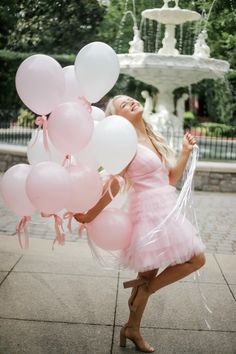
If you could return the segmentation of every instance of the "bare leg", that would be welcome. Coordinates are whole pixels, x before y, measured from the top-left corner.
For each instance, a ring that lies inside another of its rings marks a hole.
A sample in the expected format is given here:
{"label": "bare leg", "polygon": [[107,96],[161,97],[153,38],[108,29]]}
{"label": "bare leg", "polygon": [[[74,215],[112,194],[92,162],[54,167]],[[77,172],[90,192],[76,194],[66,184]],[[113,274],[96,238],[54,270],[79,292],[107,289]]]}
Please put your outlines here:
{"label": "bare leg", "polygon": [[148,290],[152,293],[172,283],[181,279],[195,271],[200,268],[205,264],[205,257],[204,253],[200,253],[199,255],[196,255],[189,260],[189,261],[185,263],[167,267],[164,271],[159,274],[158,276],[151,280],[148,286]]}
{"label": "bare leg", "polygon": [[[147,296],[140,299],[139,304],[135,311],[130,311],[130,313],[128,321],[125,326],[125,335],[136,343],[136,346],[138,346],[139,350],[144,351],[148,351],[153,352],[154,350],[142,337],[140,333],[140,326],[142,318],[146,305],[148,301],[148,296]],[[155,277],[158,271],[158,269],[156,269],[151,271],[139,273],[137,277],[142,278],[149,280]],[[135,289],[132,290],[135,291]]]}
{"label": "bare leg", "polygon": [[139,286],[138,293],[135,298],[134,301],[135,306],[139,306],[139,304],[143,302],[145,298],[160,289],[183,278],[188,275],[200,268],[205,264],[205,257],[204,253],[200,253],[200,254],[193,257],[188,261],[182,264],[178,264],[173,266],[168,267],[156,277],[150,280],[148,285]]}

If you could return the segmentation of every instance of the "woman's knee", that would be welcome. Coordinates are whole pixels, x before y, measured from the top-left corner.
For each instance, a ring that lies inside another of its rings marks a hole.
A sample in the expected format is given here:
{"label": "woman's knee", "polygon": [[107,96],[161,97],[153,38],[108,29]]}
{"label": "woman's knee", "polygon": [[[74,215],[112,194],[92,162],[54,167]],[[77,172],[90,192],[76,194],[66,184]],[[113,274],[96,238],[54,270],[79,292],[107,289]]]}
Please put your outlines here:
{"label": "woman's knee", "polygon": [[196,255],[190,260],[194,268],[194,270],[198,270],[199,269],[203,266],[204,266],[206,262],[206,258],[204,253],[199,253],[201,254]]}

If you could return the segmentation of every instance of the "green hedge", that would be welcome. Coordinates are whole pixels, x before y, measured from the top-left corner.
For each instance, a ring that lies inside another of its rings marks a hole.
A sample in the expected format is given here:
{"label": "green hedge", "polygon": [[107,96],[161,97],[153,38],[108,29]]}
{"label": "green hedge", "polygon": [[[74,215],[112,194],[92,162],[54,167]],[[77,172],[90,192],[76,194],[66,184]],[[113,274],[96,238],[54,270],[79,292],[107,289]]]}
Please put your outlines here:
{"label": "green hedge", "polygon": [[[23,53],[11,51],[4,50],[0,50],[0,93],[1,91],[0,100],[0,117],[1,121],[8,121],[14,119],[14,117],[19,108],[24,106],[17,94],[15,86],[15,76],[18,68],[24,59],[34,54],[40,54],[38,53]],[[75,55],[49,55],[58,61],[62,66],[72,65],[75,59]]]}
{"label": "green hedge", "polygon": [[227,137],[232,137],[236,135],[236,127],[234,126],[212,122],[205,122],[207,123],[202,123],[197,127],[201,128],[202,132],[204,132],[204,135],[209,136],[217,136],[222,137],[220,136]]}

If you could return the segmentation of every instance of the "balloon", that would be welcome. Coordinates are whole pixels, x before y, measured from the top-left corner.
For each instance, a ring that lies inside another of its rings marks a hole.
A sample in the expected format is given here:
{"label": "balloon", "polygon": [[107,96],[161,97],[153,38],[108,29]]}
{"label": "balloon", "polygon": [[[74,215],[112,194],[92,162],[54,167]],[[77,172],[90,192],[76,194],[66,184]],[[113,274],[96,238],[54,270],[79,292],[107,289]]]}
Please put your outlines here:
{"label": "balloon", "polygon": [[62,163],[64,159],[64,154],[57,150],[51,142],[49,138],[48,139],[49,151],[46,151],[43,144],[43,131],[39,130],[41,131],[35,131],[33,134],[31,139],[28,144],[27,150],[27,154],[28,160],[31,165],[34,165],[44,161],[53,161],[62,164]]}
{"label": "balloon", "polygon": [[100,121],[104,119],[105,117],[105,112],[99,108],[95,106],[91,106],[92,110],[91,114],[93,119],[97,121]]}
{"label": "balloon", "polygon": [[3,176],[1,180],[1,193],[4,201],[7,206],[16,214],[20,216],[31,215],[35,210],[34,206],[29,199],[26,193],[26,180],[30,172],[32,167],[26,164],[17,164],[6,171]]}
{"label": "balloon", "polygon": [[96,245],[105,250],[117,250],[126,248],[130,243],[131,234],[132,228],[132,224],[129,217],[127,213],[118,209],[108,209],[102,211],[94,220],[86,225],[89,237]]}
{"label": "balloon", "polygon": [[61,102],[65,88],[65,82],[62,68],[56,60],[47,55],[37,54],[38,55],[33,55],[24,60],[19,67],[16,74],[16,90],[23,103],[34,112],[41,115],[45,115],[49,113]]}
{"label": "balloon", "polygon": [[49,213],[55,213],[63,209],[67,202],[69,190],[69,173],[65,168],[54,162],[45,161],[33,166],[29,175],[26,182],[26,191],[28,196],[31,201],[40,212]]}
{"label": "balloon", "polygon": [[118,58],[115,52],[111,47],[106,44],[102,42],[92,42],[82,48],[79,52],[76,58],[75,63],[75,70],[79,85],[83,94],[89,102],[96,102],[100,100],[114,85],[118,79],[120,67]]}
{"label": "balloon", "polygon": [[102,181],[98,172],[94,170],[89,167],[82,164],[78,164],[77,166],[69,165],[68,171],[70,176],[70,180],[69,195],[68,201],[65,206],[68,211],[74,212],[85,212],[92,208],[98,201],[101,197],[103,188]]}
{"label": "balloon", "polygon": [[72,154],[80,151],[89,141],[91,137],[93,132],[94,126],[93,120],[90,113],[85,107],[82,102],[78,101],[79,102],[68,102],[60,104],[50,115],[48,122],[48,133],[52,143],[58,150],[66,154]]}
{"label": "balloon", "polygon": [[62,69],[64,75],[65,81],[65,90],[64,95],[61,101],[61,103],[75,100],[76,99],[81,95],[82,95],[81,91],[79,87],[79,84],[76,78],[75,73],[75,69],[74,65],[69,65],[71,66],[67,66]]}
{"label": "balloon", "polygon": [[127,166],[134,156],[136,152],[137,148],[137,135],[135,130],[132,124],[126,119],[122,117],[117,115],[113,115],[108,117],[97,124],[94,130],[93,139],[93,143],[94,147],[95,155],[101,166],[105,168],[108,173],[115,174],[119,173]]}
{"label": "balloon", "polygon": [[95,149],[93,143],[93,137],[92,137],[89,142],[79,153],[74,156],[76,160],[77,163],[82,163],[92,168],[97,170],[100,166],[100,164],[97,160],[95,156]]}

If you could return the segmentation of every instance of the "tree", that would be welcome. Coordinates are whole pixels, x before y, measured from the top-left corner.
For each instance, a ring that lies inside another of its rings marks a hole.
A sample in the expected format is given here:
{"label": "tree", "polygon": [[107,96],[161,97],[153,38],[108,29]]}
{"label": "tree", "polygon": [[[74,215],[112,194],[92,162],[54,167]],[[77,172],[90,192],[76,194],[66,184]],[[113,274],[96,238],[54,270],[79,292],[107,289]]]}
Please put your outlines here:
{"label": "tree", "polygon": [[[85,0],[60,0],[55,1],[41,0],[24,0],[22,1],[13,1],[15,14],[14,19],[14,26],[8,34],[7,40],[5,44],[5,49],[10,49],[15,51],[28,52],[42,52],[50,54],[66,54],[75,53],[86,44],[98,39],[97,33],[97,29],[102,18],[105,10],[104,6],[100,6],[96,0],[90,0],[89,2]],[[6,13],[8,8],[5,6],[2,10]]]}

